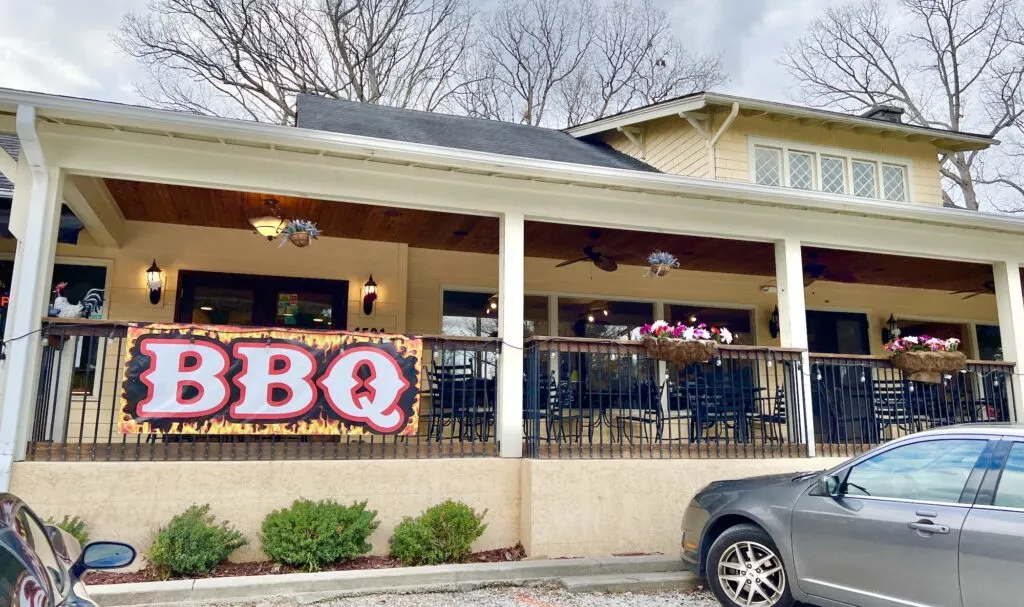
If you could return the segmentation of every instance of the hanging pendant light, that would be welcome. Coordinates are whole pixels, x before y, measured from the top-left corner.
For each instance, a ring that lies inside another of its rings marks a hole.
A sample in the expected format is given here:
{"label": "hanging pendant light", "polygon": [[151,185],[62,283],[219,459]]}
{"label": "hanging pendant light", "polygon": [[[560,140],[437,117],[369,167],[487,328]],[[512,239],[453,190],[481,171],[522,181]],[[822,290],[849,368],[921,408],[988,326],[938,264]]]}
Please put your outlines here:
{"label": "hanging pendant light", "polygon": [[269,241],[273,241],[281,232],[288,223],[288,220],[281,216],[277,201],[273,199],[266,199],[265,204],[268,214],[250,218],[249,222],[257,233],[265,238]]}

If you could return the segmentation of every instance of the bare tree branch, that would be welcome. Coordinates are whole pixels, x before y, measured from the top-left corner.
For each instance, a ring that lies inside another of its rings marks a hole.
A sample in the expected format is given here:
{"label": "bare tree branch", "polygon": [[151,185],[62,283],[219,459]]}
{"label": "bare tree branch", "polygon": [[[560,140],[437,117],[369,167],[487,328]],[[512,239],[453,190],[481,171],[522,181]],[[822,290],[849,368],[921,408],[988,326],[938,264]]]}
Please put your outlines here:
{"label": "bare tree branch", "polygon": [[667,14],[651,0],[510,0],[497,8],[480,33],[481,57],[475,67],[478,80],[458,97],[462,109],[471,115],[536,124],[559,126],[576,124],[699,90],[705,90],[726,81],[718,57],[689,55],[673,33]]}
{"label": "bare tree branch", "polygon": [[116,39],[123,51],[138,59],[149,72],[149,80],[138,87],[143,96],[158,105],[188,111],[233,116],[287,124],[295,120],[294,97],[301,92],[406,107],[434,110],[465,83],[460,79],[473,17],[465,0],[152,0],[145,13],[127,14]]}
{"label": "bare tree branch", "polygon": [[[995,136],[1019,122],[1023,112],[1022,79],[1024,75],[1024,56],[1018,48],[1022,34],[1016,0],[901,0],[901,5],[913,22],[904,29],[897,29],[878,0],[870,0],[866,3],[827,11],[796,44],[789,46],[781,62],[796,80],[798,97],[813,105],[838,107],[847,111],[859,111],[875,105],[893,104],[904,108],[909,121],[922,126],[980,132]],[[977,152],[956,152],[942,155],[942,174],[951,187],[943,195],[947,206],[960,199],[966,208],[978,210],[979,201],[975,183],[981,183]]]}

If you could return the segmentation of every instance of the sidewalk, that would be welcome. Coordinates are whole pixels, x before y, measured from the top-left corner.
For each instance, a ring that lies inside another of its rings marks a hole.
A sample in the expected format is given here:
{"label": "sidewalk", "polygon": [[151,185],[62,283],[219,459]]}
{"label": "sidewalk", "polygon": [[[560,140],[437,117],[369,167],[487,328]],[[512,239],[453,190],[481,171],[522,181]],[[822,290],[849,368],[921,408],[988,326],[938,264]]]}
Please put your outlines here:
{"label": "sidewalk", "polygon": [[675,556],[641,556],[523,561],[312,573],[301,573],[229,578],[214,578],[90,586],[88,591],[92,599],[104,607],[120,607],[188,602],[221,603],[288,596],[298,602],[312,602],[350,595],[472,589],[495,585],[510,585],[562,581],[565,586],[572,586],[571,578],[605,579],[612,585],[610,589],[621,588],[622,584],[645,579],[651,574],[677,573],[679,588],[696,587],[696,578],[682,574],[683,563]]}

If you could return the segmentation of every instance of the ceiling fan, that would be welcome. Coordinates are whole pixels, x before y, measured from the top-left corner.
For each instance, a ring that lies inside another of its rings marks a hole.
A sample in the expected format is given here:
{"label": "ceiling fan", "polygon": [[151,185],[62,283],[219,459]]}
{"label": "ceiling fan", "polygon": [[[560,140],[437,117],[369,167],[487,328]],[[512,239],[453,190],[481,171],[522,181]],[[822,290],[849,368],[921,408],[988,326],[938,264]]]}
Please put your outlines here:
{"label": "ceiling fan", "polygon": [[[629,255],[622,254],[618,255],[608,255],[598,250],[598,245],[596,243],[585,246],[582,250],[583,256],[577,258],[564,261],[554,266],[557,268],[565,267],[573,264],[587,261],[591,262],[598,268],[607,272],[615,272],[618,268],[618,260],[627,258]],[[592,240],[596,241],[600,233],[595,231],[591,233]]]}
{"label": "ceiling fan", "polygon": [[839,282],[855,282],[856,278],[852,273],[844,271],[836,271],[830,268],[825,264],[818,261],[817,256],[817,252],[810,252],[808,261],[803,264],[804,288],[808,287],[818,280],[823,280]]}
{"label": "ceiling fan", "polygon": [[995,290],[994,281],[985,281],[981,288],[964,290],[951,292],[954,295],[964,295],[963,300],[967,300],[980,295],[990,294],[995,295]]}

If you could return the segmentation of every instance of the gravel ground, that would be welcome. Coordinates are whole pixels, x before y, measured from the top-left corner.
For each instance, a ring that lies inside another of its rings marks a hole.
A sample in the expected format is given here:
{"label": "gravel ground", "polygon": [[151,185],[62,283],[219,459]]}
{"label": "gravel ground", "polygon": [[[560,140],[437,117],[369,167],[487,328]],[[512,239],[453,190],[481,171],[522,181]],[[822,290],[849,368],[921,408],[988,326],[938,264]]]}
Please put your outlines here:
{"label": "gravel ground", "polygon": [[522,587],[518,588],[494,588],[463,592],[397,595],[374,595],[341,599],[317,605],[336,607],[414,607],[425,605],[440,607],[718,607],[718,603],[706,592],[688,593],[622,594],[570,594],[559,588]]}

